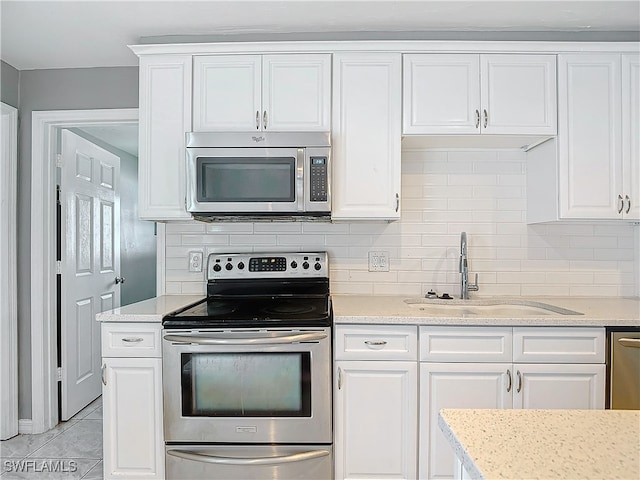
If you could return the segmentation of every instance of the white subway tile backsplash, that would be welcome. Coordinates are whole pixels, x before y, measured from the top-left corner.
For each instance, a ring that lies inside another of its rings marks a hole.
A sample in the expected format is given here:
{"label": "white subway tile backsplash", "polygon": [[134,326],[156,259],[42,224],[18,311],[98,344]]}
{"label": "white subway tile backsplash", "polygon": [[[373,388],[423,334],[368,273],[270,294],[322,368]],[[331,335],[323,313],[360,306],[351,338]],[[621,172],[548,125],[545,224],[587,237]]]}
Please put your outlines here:
{"label": "white subway tile backsplash", "polygon": [[[235,252],[279,252],[293,250],[327,250],[331,264],[331,292],[338,294],[363,294],[417,296],[424,294],[430,289],[459,296],[459,244],[461,230],[468,233],[470,275],[479,274],[480,291],[471,295],[481,296],[504,295],[590,295],[618,296],[637,294],[640,266],[637,227],[616,224],[562,223],[526,225],[525,154],[518,150],[430,151],[411,150],[402,153],[402,220],[390,223],[382,222],[225,222],[205,223],[193,221],[167,224],[165,242],[165,292],[173,294],[205,294],[204,273],[188,273],[188,252],[197,249],[208,253]],[[368,272],[368,253],[371,249],[389,252],[390,272]]]}

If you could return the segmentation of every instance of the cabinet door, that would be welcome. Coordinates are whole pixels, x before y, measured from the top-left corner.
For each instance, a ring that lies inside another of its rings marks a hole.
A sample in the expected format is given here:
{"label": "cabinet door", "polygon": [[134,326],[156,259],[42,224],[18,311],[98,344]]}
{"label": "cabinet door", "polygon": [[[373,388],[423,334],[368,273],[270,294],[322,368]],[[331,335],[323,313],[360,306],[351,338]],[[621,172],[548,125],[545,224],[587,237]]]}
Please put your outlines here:
{"label": "cabinet door", "polygon": [[622,80],[623,148],[622,152],[623,164],[623,186],[622,193],[625,203],[623,213],[624,218],[632,220],[640,220],[640,56],[636,54],[624,54],[622,58]]}
{"label": "cabinet door", "polygon": [[393,53],[341,53],[334,55],[333,84],[333,127],[332,131],[333,147],[333,195],[332,216],[333,220],[346,220],[369,219],[392,220],[400,218],[401,93],[401,55]]}
{"label": "cabinet door", "polygon": [[185,209],[185,133],[191,130],[191,82],[192,72],[191,55],[141,56],[139,70],[140,79],[139,160],[139,215],[141,219],[158,220],[178,220],[191,218]]}
{"label": "cabinet door", "polygon": [[431,363],[421,362],[420,367],[420,432],[419,445],[420,456],[419,461],[420,469],[419,478],[453,478],[454,454],[448,441],[438,426],[438,413],[443,408],[511,408],[512,404],[510,377],[512,367],[510,363]]}
{"label": "cabinet door", "polygon": [[479,56],[474,54],[410,54],[403,57],[403,134],[475,134],[480,132],[480,89]]}
{"label": "cabinet door", "polygon": [[514,408],[541,409],[604,409],[605,403],[605,364],[515,364],[513,368],[515,372],[513,382]]}
{"label": "cabinet door", "polygon": [[560,211],[560,218],[608,219],[621,217],[618,210],[622,210],[621,133],[620,54],[576,54],[558,56],[559,121],[558,136]]}
{"label": "cabinet door", "polygon": [[482,132],[489,134],[512,134],[555,135],[557,131],[556,68],[556,55],[480,55],[481,83],[481,96]]}
{"label": "cabinet door", "polygon": [[417,461],[417,362],[337,361],[338,370],[335,376],[335,437],[336,479],[363,478],[416,479]]}
{"label": "cabinet door", "polygon": [[330,131],[331,81],[331,54],[307,55],[268,55],[263,57],[262,108],[262,126],[264,130],[275,131]]}
{"label": "cabinet door", "polygon": [[219,55],[215,56],[194,56],[193,105],[193,130],[206,132],[215,131],[243,131],[247,132],[261,129],[262,121],[261,94],[261,55]]}
{"label": "cabinet door", "polygon": [[161,374],[161,358],[104,358],[103,411],[104,473],[105,479],[125,478],[160,479],[164,477],[164,454]]}

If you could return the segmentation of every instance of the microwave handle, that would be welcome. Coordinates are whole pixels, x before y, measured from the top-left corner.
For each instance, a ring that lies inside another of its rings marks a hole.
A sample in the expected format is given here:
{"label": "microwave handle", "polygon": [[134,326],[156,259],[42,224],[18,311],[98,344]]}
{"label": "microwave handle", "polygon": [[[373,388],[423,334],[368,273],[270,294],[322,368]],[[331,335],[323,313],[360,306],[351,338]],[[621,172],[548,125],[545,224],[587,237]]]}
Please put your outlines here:
{"label": "microwave handle", "polygon": [[175,343],[207,345],[258,345],[281,344],[287,344],[322,340],[328,336],[325,332],[310,332],[306,333],[299,333],[288,335],[272,337],[228,338],[207,334],[191,334],[187,335],[175,334],[169,334],[162,337],[167,341]]}
{"label": "microwave handle", "polygon": [[273,465],[303,461],[314,459],[329,455],[329,450],[315,450],[283,456],[249,458],[241,457],[226,457],[209,455],[195,451],[175,450],[167,450],[167,454],[188,460],[215,464],[236,465]]}
{"label": "microwave handle", "polygon": [[296,162],[296,184],[295,186],[296,190],[297,208],[298,212],[304,212],[305,208],[305,178],[308,178],[309,174],[305,160],[305,149],[301,148],[298,148]]}

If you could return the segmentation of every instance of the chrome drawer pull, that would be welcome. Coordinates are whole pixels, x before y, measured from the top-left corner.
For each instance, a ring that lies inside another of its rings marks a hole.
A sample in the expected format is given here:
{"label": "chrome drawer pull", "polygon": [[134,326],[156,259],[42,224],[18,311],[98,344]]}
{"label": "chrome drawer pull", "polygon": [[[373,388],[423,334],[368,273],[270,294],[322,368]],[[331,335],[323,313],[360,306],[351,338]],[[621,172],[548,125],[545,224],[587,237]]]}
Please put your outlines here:
{"label": "chrome drawer pull", "polygon": [[387,344],[387,341],[381,340],[368,340],[363,342],[369,346],[383,346]]}
{"label": "chrome drawer pull", "polygon": [[125,337],[121,339],[123,342],[132,343],[138,343],[143,341],[143,338],[141,337]]}

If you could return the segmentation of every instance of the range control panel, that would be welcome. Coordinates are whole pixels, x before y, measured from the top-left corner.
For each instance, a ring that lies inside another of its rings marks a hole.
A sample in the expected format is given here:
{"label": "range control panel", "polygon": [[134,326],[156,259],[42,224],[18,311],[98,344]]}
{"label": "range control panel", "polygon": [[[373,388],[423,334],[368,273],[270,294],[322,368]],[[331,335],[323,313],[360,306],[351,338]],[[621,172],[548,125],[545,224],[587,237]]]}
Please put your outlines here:
{"label": "range control panel", "polygon": [[328,257],[326,252],[302,252],[300,253],[258,253],[236,254],[209,254],[207,264],[207,279],[270,278],[329,277]]}

